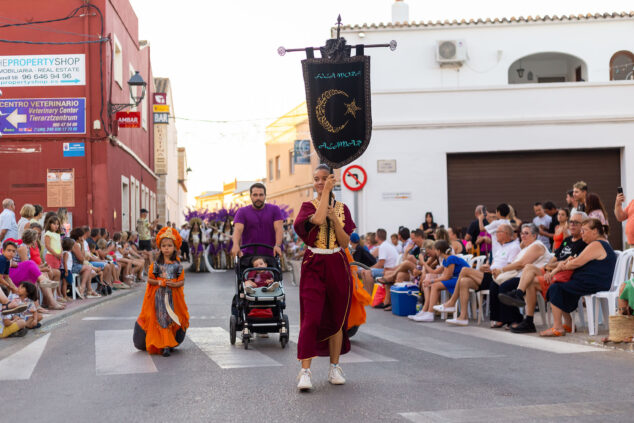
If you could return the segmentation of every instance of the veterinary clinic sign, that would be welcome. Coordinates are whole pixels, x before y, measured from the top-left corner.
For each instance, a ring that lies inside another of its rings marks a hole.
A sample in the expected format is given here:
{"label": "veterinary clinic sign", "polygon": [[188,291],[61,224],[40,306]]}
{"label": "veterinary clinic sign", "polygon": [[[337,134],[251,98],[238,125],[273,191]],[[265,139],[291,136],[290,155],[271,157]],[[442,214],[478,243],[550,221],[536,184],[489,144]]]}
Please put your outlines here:
{"label": "veterinary clinic sign", "polygon": [[63,55],[38,55],[16,56],[0,56],[0,87],[52,86],[81,86],[86,84],[85,77],[85,54],[65,54]]}

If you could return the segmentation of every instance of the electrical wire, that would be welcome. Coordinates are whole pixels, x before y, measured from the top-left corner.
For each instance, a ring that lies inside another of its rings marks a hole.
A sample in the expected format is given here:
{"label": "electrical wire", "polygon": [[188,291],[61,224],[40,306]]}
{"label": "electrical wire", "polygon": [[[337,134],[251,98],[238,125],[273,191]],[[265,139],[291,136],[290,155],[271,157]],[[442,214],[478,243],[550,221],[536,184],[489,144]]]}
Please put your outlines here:
{"label": "electrical wire", "polygon": [[5,43],[23,44],[40,45],[72,45],[85,44],[89,44],[104,43],[110,40],[107,38],[101,38],[97,40],[74,41],[60,42],[41,41],[35,42],[37,41],[19,40],[14,40],[0,39],[0,42]]}
{"label": "electrical wire", "polygon": [[[48,32],[73,35],[89,38],[99,37],[99,35],[91,34],[87,34],[70,31],[63,30],[44,27],[33,27],[34,30]],[[17,20],[2,16],[0,16],[0,20],[5,20],[9,22],[14,22],[19,23],[19,21]]]}

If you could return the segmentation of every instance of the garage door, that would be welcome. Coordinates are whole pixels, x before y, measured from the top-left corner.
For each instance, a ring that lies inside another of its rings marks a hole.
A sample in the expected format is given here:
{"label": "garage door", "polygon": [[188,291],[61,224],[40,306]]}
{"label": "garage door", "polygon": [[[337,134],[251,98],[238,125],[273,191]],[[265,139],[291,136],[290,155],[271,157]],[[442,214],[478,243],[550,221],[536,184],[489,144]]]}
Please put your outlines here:
{"label": "garage door", "polygon": [[559,207],[565,206],[565,194],[576,181],[582,180],[588,183],[589,191],[597,193],[607,209],[610,226],[610,243],[618,249],[622,248],[622,228],[613,215],[613,208],[617,187],[621,185],[620,153],[618,149],[596,149],[591,150],[561,150],[537,152],[447,154],[448,182],[449,225],[457,227],[466,227],[473,219],[473,212],[476,205],[483,204],[491,211],[500,203],[505,202],[513,205],[519,218],[525,222],[532,221],[534,215],[532,205],[538,201],[552,201]]}

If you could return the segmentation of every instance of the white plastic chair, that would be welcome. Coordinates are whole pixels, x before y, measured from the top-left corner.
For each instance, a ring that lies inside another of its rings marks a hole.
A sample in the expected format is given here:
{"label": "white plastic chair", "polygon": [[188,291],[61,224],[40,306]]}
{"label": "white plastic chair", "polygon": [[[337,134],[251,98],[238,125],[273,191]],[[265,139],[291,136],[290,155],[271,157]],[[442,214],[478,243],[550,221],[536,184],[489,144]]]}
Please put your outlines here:
{"label": "white plastic chair", "polygon": [[[487,257],[485,256],[475,256],[477,257],[472,257],[469,262],[469,263],[471,267],[477,269],[475,270],[479,270],[482,265],[486,261]],[[474,266],[475,263],[475,268]]]}
{"label": "white plastic chair", "polygon": [[619,251],[615,251],[617,258],[612,283],[610,290],[596,293],[585,297],[589,336],[596,335],[598,331],[598,324],[599,312],[596,306],[600,304],[603,314],[603,323],[607,328],[610,315],[615,315],[620,286],[632,272],[632,261],[634,257],[634,249],[630,249],[623,252]]}
{"label": "white plastic chair", "polygon": [[80,275],[75,273],[72,273],[72,296],[73,300],[75,300],[77,296],[76,295],[79,291],[80,281],[81,283]]}

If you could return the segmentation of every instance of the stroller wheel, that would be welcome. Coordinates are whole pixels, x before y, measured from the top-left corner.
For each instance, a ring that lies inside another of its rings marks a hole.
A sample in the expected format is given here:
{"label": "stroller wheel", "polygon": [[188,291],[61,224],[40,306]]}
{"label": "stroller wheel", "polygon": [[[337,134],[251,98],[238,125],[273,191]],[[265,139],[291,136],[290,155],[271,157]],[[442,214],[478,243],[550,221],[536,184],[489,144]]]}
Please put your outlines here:
{"label": "stroller wheel", "polygon": [[245,351],[246,350],[248,349],[248,345],[250,340],[248,336],[243,336],[242,340],[244,347]]}
{"label": "stroller wheel", "polygon": [[288,340],[287,336],[283,335],[281,337],[280,335],[280,340],[281,346],[283,349],[285,348],[288,342]]}
{"label": "stroller wheel", "polygon": [[230,341],[231,345],[235,345],[236,339],[237,323],[237,319],[235,315],[231,315],[230,318]]}
{"label": "stroller wheel", "polygon": [[349,338],[355,335],[357,332],[359,328],[359,326],[353,326],[347,330],[347,334]]}

